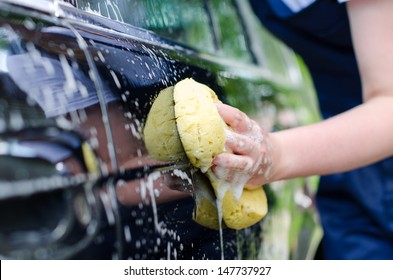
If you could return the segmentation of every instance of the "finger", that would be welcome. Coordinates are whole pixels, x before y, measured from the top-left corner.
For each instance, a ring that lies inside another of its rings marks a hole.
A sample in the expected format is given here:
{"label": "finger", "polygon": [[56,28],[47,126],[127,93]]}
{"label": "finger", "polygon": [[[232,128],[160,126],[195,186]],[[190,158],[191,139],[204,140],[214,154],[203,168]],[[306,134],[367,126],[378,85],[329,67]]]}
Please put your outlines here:
{"label": "finger", "polygon": [[244,173],[226,169],[221,167],[215,167],[214,172],[215,176],[221,180],[224,180],[231,183],[243,186],[246,184],[249,179],[249,175]]}
{"label": "finger", "polygon": [[220,115],[223,119],[234,131],[241,132],[248,132],[252,130],[253,124],[253,123],[249,117],[244,113],[236,108],[233,107],[225,104],[216,104],[218,111]]}
{"label": "finger", "polygon": [[213,159],[213,165],[228,169],[235,171],[239,171],[245,173],[247,173],[252,169],[253,165],[253,161],[250,157],[237,155],[236,154],[226,153],[222,153],[218,155]]}
{"label": "finger", "polygon": [[227,146],[233,153],[241,155],[250,155],[256,152],[257,152],[258,148],[257,143],[250,138],[246,136],[226,130],[226,144]]}
{"label": "finger", "polygon": [[231,170],[218,166],[213,166],[212,169],[213,172],[218,179],[224,180],[230,182],[234,180],[235,176],[235,172]]}

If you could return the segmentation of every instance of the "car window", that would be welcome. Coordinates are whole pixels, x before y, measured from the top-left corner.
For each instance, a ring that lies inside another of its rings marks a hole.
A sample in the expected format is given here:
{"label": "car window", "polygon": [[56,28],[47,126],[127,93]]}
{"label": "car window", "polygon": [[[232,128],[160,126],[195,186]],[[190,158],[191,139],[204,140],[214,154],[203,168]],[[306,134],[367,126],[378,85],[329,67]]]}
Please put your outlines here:
{"label": "car window", "polygon": [[164,37],[193,47],[208,52],[212,52],[215,50],[213,36],[209,22],[209,16],[203,0],[189,0],[185,1],[171,0],[150,0],[146,1],[124,0],[99,1],[95,0],[78,0],[78,8],[82,9],[89,12],[96,13],[114,20],[131,24],[135,26],[150,30]]}
{"label": "car window", "polygon": [[238,61],[249,63],[253,60],[247,43],[245,31],[243,27],[242,20],[238,13],[238,8],[235,1],[228,1],[212,0],[208,2],[207,0],[212,19],[212,28],[213,28],[219,51],[219,55],[228,58],[234,58]]}
{"label": "car window", "polygon": [[247,47],[246,40],[241,22],[237,12],[237,8],[234,1],[225,1],[213,0],[209,1],[199,0],[189,0],[185,1],[173,0],[154,0],[142,1],[128,0],[122,1],[114,0],[108,1],[86,0],[79,0],[77,7],[86,11],[99,14],[105,17],[146,29],[150,30],[164,37],[189,46],[203,52],[213,53],[222,57],[238,59],[244,62],[251,62],[252,60],[250,53]]}

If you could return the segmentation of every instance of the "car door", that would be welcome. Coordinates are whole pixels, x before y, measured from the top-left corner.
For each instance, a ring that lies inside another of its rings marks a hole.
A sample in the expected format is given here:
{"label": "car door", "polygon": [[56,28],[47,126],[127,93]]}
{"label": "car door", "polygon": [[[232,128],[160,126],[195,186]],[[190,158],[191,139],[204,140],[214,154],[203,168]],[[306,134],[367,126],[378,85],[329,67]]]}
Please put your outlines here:
{"label": "car door", "polygon": [[[19,212],[19,218],[4,214],[1,225],[12,223],[12,227],[2,228],[2,254],[22,258],[128,258],[133,259],[306,258],[312,256],[320,234],[312,198],[316,181],[301,179],[265,186],[269,200],[269,215],[253,227],[238,231],[227,229],[217,231],[204,228],[193,221],[194,204],[192,192],[195,181],[188,165],[157,162],[149,156],[144,144],[142,130],[151,105],[159,91],[185,78],[192,78],[211,87],[223,101],[242,109],[268,129],[281,129],[313,121],[317,118],[312,92],[306,73],[293,53],[267,34],[256,22],[246,4],[241,1],[79,1],[68,3],[41,1],[33,4],[28,1],[4,1],[1,5],[3,15],[2,28],[3,101],[6,105],[3,118],[2,143],[9,151],[14,143],[24,151],[22,155],[9,152],[2,154],[2,162],[12,162],[12,170],[18,169],[10,179],[4,174],[1,181],[7,192],[1,191],[2,213]],[[16,186],[29,185],[29,192],[15,193]],[[41,201],[47,201],[53,210],[45,210]],[[36,180],[46,182],[44,187],[37,187]],[[40,166],[38,174],[31,172],[33,166]],[[56,186],[51,179],[66,181]]]}

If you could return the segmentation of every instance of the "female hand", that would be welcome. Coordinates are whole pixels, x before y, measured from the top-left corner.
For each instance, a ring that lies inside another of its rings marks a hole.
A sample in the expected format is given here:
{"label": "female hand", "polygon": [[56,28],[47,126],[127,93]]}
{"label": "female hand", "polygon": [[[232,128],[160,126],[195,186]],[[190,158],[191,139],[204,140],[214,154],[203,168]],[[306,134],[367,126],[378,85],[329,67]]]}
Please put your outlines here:
{"label": "female hand", "polygon": [[235,181],[239,177],[244,178],[245,175],[249,177],[248,184],[257,187],[268,182],[272,164],[272,147],[271,147],[268,133],[263,129],[253,120],[249,118],[246,114],[235,108],[224,104],[216,104],[220,115],[226,123],[232,130],[226,130],[226,142],[227,148],[233,153],[227,152],[217,155],[213,160],[213,171],[218,178],[231,182]]}

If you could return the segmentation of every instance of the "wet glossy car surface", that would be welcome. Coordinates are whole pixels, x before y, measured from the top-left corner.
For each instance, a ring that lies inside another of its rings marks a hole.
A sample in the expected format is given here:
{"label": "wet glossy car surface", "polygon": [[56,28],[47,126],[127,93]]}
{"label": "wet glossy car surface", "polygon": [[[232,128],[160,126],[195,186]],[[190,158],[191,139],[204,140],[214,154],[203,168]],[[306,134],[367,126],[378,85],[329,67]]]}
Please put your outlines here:
{"label": "wet glossy car surface", "polygon": [[222,233],[202,227],[192,220],[194,205],[192,194],[195,184],[189,164],[157,162],[148,155],[144,145],[142,132],[147,113],[159,91],[185,78],[192,78],[211,87],[223,101],[242,109],[268,129],[280,129],[315,121],[318,116],[307,74],[294,54],[272,38],[258,25],[245,1],[139,1],[119,1],[81,0],[68,2],[42,1],[0,1],[0,254],[2,258],[35,259],[246,259],[297,259],[312,258],[321,235],[313,200],[317,178],[301,179],[276,183],[265,187],[269,201],[269,215],[255,226],[239,231],[224,229]]}

